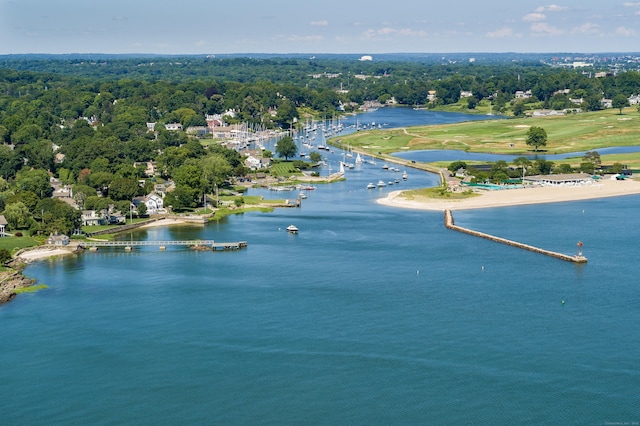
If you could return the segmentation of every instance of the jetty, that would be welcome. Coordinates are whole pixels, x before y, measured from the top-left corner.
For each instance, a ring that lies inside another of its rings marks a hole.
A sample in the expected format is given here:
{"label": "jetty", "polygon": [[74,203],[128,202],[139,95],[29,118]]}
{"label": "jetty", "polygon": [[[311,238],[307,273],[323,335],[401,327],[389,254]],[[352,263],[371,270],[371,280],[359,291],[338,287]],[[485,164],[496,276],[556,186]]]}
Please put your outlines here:
{"label": "jetty", "polygon": [[185,246],[200,250],[227,251],[238,250],[247,247],[247,241],[229,242],[217,242],[213,240],[178,240],[156,241],[150,241],[82,241],[77,243],[77,249],[97,249],[101,247],[122,247],[126,250],[130,250],[134,247],[139,246],[157,246],[162,250],[169,246]]}
{"label": "jetty", "polygon": [[[444,213],[444,223],[446,228],[464,233],[496,242],[531,251],[566,261],[576,263],[587,263],[587,258],[583,256],[580,250],[577,255],[569,255],[551,251],[499,237],[462,227],[455,225],[451,210],[446,209]],[[577,243],[580,248],[582,243]]]}

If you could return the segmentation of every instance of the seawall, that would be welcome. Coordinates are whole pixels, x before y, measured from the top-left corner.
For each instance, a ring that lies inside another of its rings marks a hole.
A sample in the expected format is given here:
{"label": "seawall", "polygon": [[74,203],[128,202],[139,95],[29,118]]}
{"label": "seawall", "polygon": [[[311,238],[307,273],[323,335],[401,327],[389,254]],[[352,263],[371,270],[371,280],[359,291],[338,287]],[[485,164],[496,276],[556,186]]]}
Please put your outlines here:
{"label": "seawall", "polygon": [[527,250],[549,256],[566,261],[577,263],[587,263],[587,258],[581,255],[568,255],[547,250],[499,237],[465,228],[455,225],[451,211],[447,209],[444,213],[444,223],[446,228],[500,243]]}

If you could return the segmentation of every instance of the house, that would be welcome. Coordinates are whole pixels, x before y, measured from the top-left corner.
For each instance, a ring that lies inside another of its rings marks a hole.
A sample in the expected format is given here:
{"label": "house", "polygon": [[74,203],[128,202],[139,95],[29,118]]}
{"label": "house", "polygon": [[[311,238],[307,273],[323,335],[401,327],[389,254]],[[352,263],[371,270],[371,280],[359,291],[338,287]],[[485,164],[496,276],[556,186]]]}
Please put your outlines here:
{"label": "house", "polygon": [[57,235],[59,234],[54,235],[52,234],[47,238],[46,243],[47,245],[64,246],[68,245],[70,241],[69,237],[65,235]]}
{"label": "house", "polygon": [[244,164],[248,168],[253,171],[267,168],[271,164],[271,159],[267,158],[261,158],[251,155],[249,155],[245,160]]}
{"label": "house", "polygon": [[147,208],[147,214],[159,214],[166,213],[163,202],[163,198],[157,194],[153,192],[146,196],[144,202]]}
{"label": "house", "polygon": [[179,131],[183,129],[182,124],[178,123],[169,123],[165,124],[165,129],[168,131]]}
{"label": "house", "polygon": [[531,90],[526,90],[528,91],[516,91],[515,94],[515,98],[518,99],[527,99],[532,97],[532,93]]}
{"label": "house", "polygon": [[108,219],[108,223],[111,224],[122,224],[126,223],[126,216],[120,212],[118,210],[117,212],[113,212],[109,214]]}
{"label": "house", "polygon": [[136,208],[141,204],[145,204],[147,210],[147,214],[162,214],[166,213],[163,203],[163,198],[159,195],[153,192],[145,196],[140,196],[136,197],[132,200],[135,208]]}
{"label": "house", "polygon": [[82,225],[85,226],[93,226],[104,225],[107,223],[107,219],[105,216],[104,212],[97,212],[94,210],[84,210],[81,215]]}
{"label": "house", "polygon": [[7,220],[6,219],[3,215],[0,215],[0,237],[4,237],[6,234],[6,227],[8,224]]}

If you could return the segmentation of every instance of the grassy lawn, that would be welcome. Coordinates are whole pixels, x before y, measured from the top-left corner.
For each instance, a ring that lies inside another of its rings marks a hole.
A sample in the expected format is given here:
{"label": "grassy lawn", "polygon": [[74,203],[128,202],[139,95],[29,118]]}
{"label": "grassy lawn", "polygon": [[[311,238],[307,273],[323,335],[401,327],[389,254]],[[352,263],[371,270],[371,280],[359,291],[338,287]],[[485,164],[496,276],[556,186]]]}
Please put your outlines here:
{"label": "grassy lawn", "polygon": [[12,253],[22,248],[30,247],[39,245],[41,243],[39,241],[31,237],[24,236],[22,237],[0,237],[0,249],[6,249]]}
{"label": "grassy lawn", "polygon": [[[544,153],[551,154],[596,150],[602,147],[640,145],[640,115],[635,108],[625,108],[621,116],[618,109],[553,117],[529,118],[513,118],[501,120],[474,121],[454,124],[414,127],[403,129],[377,130],[366,132],[360,132],[340,138],[340,144],[375,154],[379,153],[388,154],[404,150],[460,150],[478,152],[512,154],[516,155],[533,153],[532,147],[526,145],[527,132],[530,126],[542,127],[548,133],[547,147],[541,147]],[[335,144],[336,140],[330,142]]]}
{"label": "grassy lawn", "polygon": [[473,191],[455,192],[448,192],[441,186],[437,187],[416,189],[402,191],[402,196],[409,200],[432,199],[447,199],[452,200],[465,199],[478,196],[480,195],[473,192]]}

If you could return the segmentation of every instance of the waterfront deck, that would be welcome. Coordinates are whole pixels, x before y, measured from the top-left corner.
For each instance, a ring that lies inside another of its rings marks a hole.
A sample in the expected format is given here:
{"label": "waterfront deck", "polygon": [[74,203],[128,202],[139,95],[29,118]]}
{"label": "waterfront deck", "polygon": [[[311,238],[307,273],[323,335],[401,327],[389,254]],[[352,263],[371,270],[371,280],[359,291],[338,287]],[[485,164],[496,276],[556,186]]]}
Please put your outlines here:
{"label": "waterfront deck", "polygon": [[445,227],[454,230],[507,245],[520,248],[542,254],[559,259],[575,263],[587,263],[587,258],[580,253],[573,256],[544,249],[499,237],[458,226],[454,224],[454,220],[451,211],[447,209],[445,212]]}
{"label": "waterfront deck", "polygon": [[197,249],[210,249],[214,251],[221,250],[238,250],[247,247],[247,241],[229,242],[217,242],[213,240],[178,240],[156,241],[150,241],[83,241],[77,243],[77,248],[82,249],[96,249],[102,247],[122,247],[129,250],[137,246],[156,246],[163,250],[168,246],[182,246],[191,247]]}

